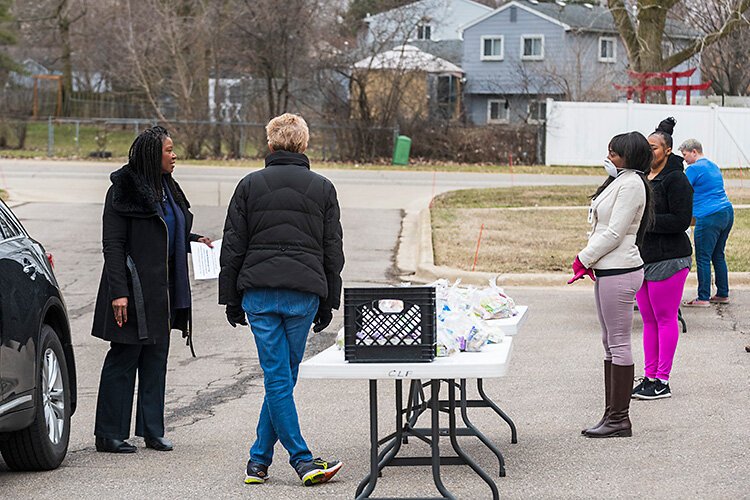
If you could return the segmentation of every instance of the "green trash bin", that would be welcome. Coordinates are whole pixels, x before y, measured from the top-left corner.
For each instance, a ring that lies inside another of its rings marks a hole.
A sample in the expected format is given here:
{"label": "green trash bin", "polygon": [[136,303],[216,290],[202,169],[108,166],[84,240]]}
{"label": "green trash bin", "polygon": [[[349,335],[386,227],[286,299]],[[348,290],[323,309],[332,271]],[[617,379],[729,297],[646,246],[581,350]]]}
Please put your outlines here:
{"label": "green trash bin", "polygon": [[397,137],[396,143],[394,148],[393,159],[393,165],[408,165],[411,145],[412,139],[406,136],[401,135]]}

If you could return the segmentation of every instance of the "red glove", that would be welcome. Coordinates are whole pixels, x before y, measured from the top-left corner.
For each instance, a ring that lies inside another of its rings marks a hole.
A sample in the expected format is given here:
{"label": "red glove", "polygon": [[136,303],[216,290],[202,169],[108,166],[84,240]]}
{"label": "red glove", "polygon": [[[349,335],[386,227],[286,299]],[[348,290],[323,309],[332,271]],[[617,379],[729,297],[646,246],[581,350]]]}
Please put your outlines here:
{"label": "red glove", "polygon": [[583,277],[587,275],[594,281],[596,281],[596,279],[592,269],[586,268],[581,262],[577,255],[572,264],[572,268],[574,275],[567,283],[571,284],[579,279],[583,279]]}

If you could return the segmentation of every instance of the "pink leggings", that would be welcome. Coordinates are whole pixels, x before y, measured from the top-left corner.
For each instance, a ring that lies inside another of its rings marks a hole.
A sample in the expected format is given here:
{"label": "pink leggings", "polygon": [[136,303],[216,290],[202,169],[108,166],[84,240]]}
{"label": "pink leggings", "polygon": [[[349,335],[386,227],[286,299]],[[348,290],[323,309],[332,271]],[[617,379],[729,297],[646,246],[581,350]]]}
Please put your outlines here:
{"label": "pink leggings", "polygon": [[686,279],[690,270],[686,268],[679,271],[669,278],[661,281],[645,281],[636,295],[638,305],[643,321],[644,371],[645,377],[668,380],[671,370],[679,335],[678,318],[678,312]]}

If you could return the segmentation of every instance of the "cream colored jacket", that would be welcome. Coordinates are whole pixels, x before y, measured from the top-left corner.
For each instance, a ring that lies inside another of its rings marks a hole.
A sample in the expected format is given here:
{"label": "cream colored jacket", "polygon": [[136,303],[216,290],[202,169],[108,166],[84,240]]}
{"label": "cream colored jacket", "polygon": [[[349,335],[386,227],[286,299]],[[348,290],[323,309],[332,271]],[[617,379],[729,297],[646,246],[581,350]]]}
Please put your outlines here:
{"label": "cream colored jacket", "polygon": [[623,170],[613,182],[592,202],[590,210],[590,221],[592,225],[588,245],[577,255],[585,267],[601,270],[610,269],[624,269],[638,267],[643,264],[636,242],[636,236],[646,204],[646,193],[644,184],[639,174],[631,170]]}

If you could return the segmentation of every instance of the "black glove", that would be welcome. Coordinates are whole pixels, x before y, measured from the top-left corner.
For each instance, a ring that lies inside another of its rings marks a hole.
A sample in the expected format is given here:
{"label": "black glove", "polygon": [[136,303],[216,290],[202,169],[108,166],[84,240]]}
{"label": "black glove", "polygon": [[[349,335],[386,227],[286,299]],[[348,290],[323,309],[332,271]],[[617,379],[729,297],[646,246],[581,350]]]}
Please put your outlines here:
{"label": "black glove", "polygon": [[321,304],[319,307],[313,322],[314,325],[313,330],[316,333],[320,332],[330,325],[332,318],[332,308],[328,306]]}
{"label": "black glove", "polygon": [[228,304],[226,307],[226,316],[229,323],[233,328],[237,326],[237,324],[247,326],[247,323],[245,313],[241,306]]}

